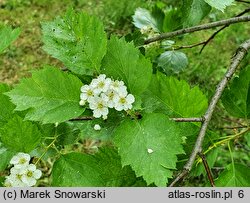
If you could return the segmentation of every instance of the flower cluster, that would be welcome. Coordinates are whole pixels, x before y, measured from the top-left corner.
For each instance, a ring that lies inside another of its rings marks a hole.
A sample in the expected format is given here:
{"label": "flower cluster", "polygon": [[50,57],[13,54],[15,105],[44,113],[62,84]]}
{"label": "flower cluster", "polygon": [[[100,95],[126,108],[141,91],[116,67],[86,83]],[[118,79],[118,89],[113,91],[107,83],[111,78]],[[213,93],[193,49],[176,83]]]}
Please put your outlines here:
{"label": "flower cluster", "polygon": [[107,116],[109,112],[109,108],[113,108],[118,111],[127,110],[131,109],[133,104],[135,100],[134,96],[132,94],[128,94],[127,89],[127,87],[125,86],[123,81],[115,80],[115,81],[110,78],[106,78],[106,74],[102,74],[97,77],[98,78],[93,79],[89,85],[85,85],[81,87],[80,102],[78,103],[82,106],[83,106],[87,103],[89,104],[89,108],[93,111],[93,117],[98,118],[102,117],[103,119],[107,119]]}
{"label": "flower cluster", "polygon": [[37,181],[41,176],[42,174],[40,170],[35,168],[37,167],[33,164],[29,164],[30,158],[31,158],[29,154],[21,153],[19,153],[16,155],[10,160],[10,164],[11,164],[15,165],[11,168],[10,173],[10,175],[6,177],[5,182],[5,186],[8,187],[30,187],[35,185]]}

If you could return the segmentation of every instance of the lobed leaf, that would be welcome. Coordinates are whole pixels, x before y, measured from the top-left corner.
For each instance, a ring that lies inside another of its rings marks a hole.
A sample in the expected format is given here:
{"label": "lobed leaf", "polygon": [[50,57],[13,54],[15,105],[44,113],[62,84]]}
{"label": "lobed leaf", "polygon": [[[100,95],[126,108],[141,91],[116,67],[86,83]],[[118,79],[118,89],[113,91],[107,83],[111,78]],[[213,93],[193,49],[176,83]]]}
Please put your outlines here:
{"label": "lobed leaf", "polygon": [[239,77],[234,78],[233,82],[231,84],[228,89],[225,90],[223,95],[222,96],[222,101],[225,108],[228,112],[230,114],[235,117],[244,118],[250,118],[250,66],[248,66],[243,70],[242,70],[239,76]]}
{"label": "lobed leaf", "polygon": [[11,118],[15,107],[13,103],[11,103],[10,99],[3,93],[10,91],[10,88],[5,84],[0,84],[0,116],[0,127],[1,127]]}
{"label": "lobed leaf", "polygon": [[6,124],[1,128],[0,129],[0,134],[1,140],[4,145],[4,146],[13,151],[18,152],[25,152],[27,153],[31,151],[36,148],[40,141],[41,135],[42,137],[41,133],[38,128],[37,125],[29,121],[25,121],[20,117],[16,115],[11,119],[9,120],[7,124]]}
{"label": "lobed leaf", "polygon": [[102,59],[106,52],[106,48],[107,42],[106,36],[103,25],[100,20],[96,17],[88,15],[84,13],[76,13],[72,11],[68,11],[63,18],[57,18],[51,22],[42,23],[43,40],[44,44],[44,50],[51,55],[56,58],[63,62],[66,67],[72,71],[77,74],[84,75],[93,75],[93,73],[99,73]]}
{"label": "lobed leaf", "polygon": [[50,123],[63,122],[81,115],[84,111],[84,108],[80,107],[79,102],[80,89],[82,85],[81,81],[76,77],[68,73],[63,72],[53,67],[47,67],[43,69],[38,71],[33,71],[32,78],[24,79],[12,90],[6,94],[10,97],[12,102],[17,106],[15,110],[20,111],[29,110],[25,117],[26,119],[36,121],[40,121],[43,123]]}
{"label": "lobed leaf", "polygon": [[136,180],[135,176],[132,170],[128,167],[122,167],[120,161],[120,157],[114,149],[109,148],[105,148],[100,150],[101,151],[94,155],[83,154],[79,153],[72,153],[61,156],[55,163],[53,167],[52,176],[52,186],[75,186],[93,187],[102,186],[124,186],[128,185],[133,184]]}
{"label": "lobed leaf", "polygon": [[210,13],[211,7],[203,0],[183,0],[182,13],[183,11],[183,26],[186,27],[190,27],[199,24],[202,19]]}
{"label": "lobed leaf", "polygon": [[119,39],[113,35],[108,44],[108,48],[106,56],[104,58],[102,66],[103,67],[103,71],[106,75],[115,79],[123,80],[128,88],[129,92],[135,95],[139,95],[148,87],[152,74],[152,70],[150,61],[145,58],[139,51],[139,50],[135,48],[132,42],[128,43],[123,39]]}
{"label": "lobed leaf", "polygon": [[207,100],[206,96],[202,93],[198,87],[191,88],[187,82],[182,80],[175,79],[174,77],[168,77],[161,73],[157,73],[159,74],[153,75],[151,82],[148,89],[143,96],[143,104],[145,112],[160,112],[165,113],[170,116],[183,117],[198,117],[203,116],[207,108]]}
{"label": "lobed leaf", "polygon": [[169,119],[166,115],[157,113],[143,115],[145,116],[140,120],[125,120],[116,130],[114,135],[115,139],[115,144],[118,148],[118,151],[121,157],[123,166],[130,165],[138,177],[143,176],[144,180],[149,184],[153,183],[158,186],[166,186],[168,179],[172,177],[173,171],[176,169],[177,155],[183,153],[182,144],[181,146],[182,141],[179,130],[175,123]]}
{"label": "lobed leaf", "polygon": [[249,187],[250,185],[250,180],[249,167],[239,164],[229,164],[224,171],[223,171],[215,182],[215,185],[219,187]]}
{"label": "lobed leaf", "polygon": [[4,170],[5,170],[5,169],[8,165],[11,159],[15,154],[16,153],[12,151],[3,146],[3,145],[0,141],[0,161],[1,159],[0,164],[0,172]]}
{"label": "lobed leaf", "polygon": [[19,36],[21,31],[20,28],[12,29],[11,27],[7,26],[2,26],[4,27],[0,27],[0,54],[15,40],[16,40],[18,36]]}
{"label": "lobed leaf", "polygon": [[210,5],[210,6],[222,11],[224,11],[224,9],[228,6],[232,5],[234,1],[235,0],[203,0]]}

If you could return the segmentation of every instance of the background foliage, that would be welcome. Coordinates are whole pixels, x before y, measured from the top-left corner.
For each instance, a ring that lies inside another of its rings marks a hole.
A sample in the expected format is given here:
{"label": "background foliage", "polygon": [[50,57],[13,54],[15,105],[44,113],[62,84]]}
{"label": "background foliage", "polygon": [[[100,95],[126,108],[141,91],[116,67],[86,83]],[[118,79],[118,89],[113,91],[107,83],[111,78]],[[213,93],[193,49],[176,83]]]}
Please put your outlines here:
{"label": "background foliage", "polygon": [[[168,117],[201,117],[206,109],[208,101],[214,91],[216,85],[223,75],[230,63],[230,58],[238,45],[248,38],[249,23],[232,25],[221,33],[199,55],[200,47],[190,49],[174,50],[181,46],[196,43],[208,38],[216,30],[210,30],[178,37],[138,49],[134,45],[141,46],[142,36],[136,27],[141,28],[148,25],[152,26],[151,34],[172,31],[181,28],[214,21],[234,16],[247,8],[245,4],[236,3],[231,7],[232,0],[222,1],[197,0],[179,1],[148,1],[144,0],[126,1],[105,0],[99,1],[13,0],[1,2],[0,16],[1,15],[0,36],[11,36],[0,44],[0,82],[11,86],[0,84],[0,101],[4,108],[0,108],[0,157],[0,175],[5,177],[9,160],[16,152],[23,151],[42,158],[39,163],[45,173],[38,185],[69,186],[164,186],[175,173],[175,168],[180,169],[191,151],[199,125],[194,123],[178,123],[168,121]],[[246,172],[250,165],[250,133],[241,136],[239,124],[249,126],[250,104],[249,94],[250,74],[247,55],[242,64],[242,72],[238,71],[235,77],[224,94],[216,110],[203,146],[209,164],[216,179],[217,186],[249,186],[250,178]],[[104,73],[111,77],[122,79],[128,87],[129,91],[136,96],[135,109],[144,116],[139,120],[128,119],[127,115],[112,112],[108,121],[65,122],[55,126],[57,122],[63,122],[81,115],[90,116],[90,112],[79,106],[79,90],[82,84],[91,81],[91,76]],[[182,183],[183,186],[206,186],[208,181],[201,160],[197,159],[189,179]],[[104,126],[100,132],[92,130],[95,123]],[[72,73],[63,72],[54,67],[68,68]],[[89,29],[79,30],[79,25],[84,25]],[[152,137],[165,144],[163,148]],[[157,74],[151,75],[151,65]],[[119,150],[113,149],[112,139]],[[29,76],[32,69],[32,77],[20,79],[24,76]],[[99,16],[90,18],[86,13]],[[154,152],[150,154],[146,151],[152,148]],[[168,132],[168,137],[162,136],[164,132]],[[65,17],[55,19],[58,14]],[[58,149],[63,155],[59,158]],[[12,84],[18,83],[13,90]],[[97,148],[103,146],[97,154]],[[85,14],[76,13],[84,10]],[[220,137],[224,138],[225,142],[220,141]],[[166,88],[169,91],[159,91]],[[139,137],[145,136],[144,141]],[[48,64],[55,66],[48,68]],[[156,123],[158,130],[154,130]],[[6,48],[15,39],[17,40]],[[176,147],[166,148],[170,145]],[[165,154],[169,155],[167,160]]]}

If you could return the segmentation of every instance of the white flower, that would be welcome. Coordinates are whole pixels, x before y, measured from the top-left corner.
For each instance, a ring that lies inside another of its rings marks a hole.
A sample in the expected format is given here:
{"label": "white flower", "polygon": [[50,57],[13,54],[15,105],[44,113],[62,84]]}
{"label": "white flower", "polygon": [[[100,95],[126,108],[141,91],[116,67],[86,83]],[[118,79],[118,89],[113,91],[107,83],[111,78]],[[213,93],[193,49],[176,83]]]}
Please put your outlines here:
{"label": "white flower", "polygon": [[125,96],[123,95],[116,96],[114,99],[115,104],[115,108],[118,112],[119,111],[125,110],[132,109],[132,103],[134,103],[135,99],[133,95],[131,94],[129,94]]}
{"label": "white flower", "polygon": [[25,153],[18,153],[17,155],[13,156],[11,160],[10,159],[10,164],[17,165],[19,165],[21,167],[29,164],[30,159],[30,155]]}
{"label": "white flower", "polygon": [[90,109],[94,110],[93,111],[93,116],[96,118],[100,118],[102,116],[107,116],[109,111],[108,110],[107,106],[107,102],[103,99],[99,97],[94,97],[94,98],[90,100],[89,105]]}
{"label": "white flower", "polygon": [[109,87],[110,88],[111,81],[113,81],[109,78],[106,78],[106,75],[104,74],[102,74],[98,76],[98,78],[92,80],[91,85],[94,89],[94,93],[97,95],[101,93],[101,92],[105,92],[108,91]]}
{"label": "white flower", "polygon": [[28,186],[34,186],[36,183],[37,179],[39,179],[41,177],[42,173],[39,169],[36,169],[36,166],[33,164],[28,165],[27,167],[22,169],[21,172],[22,175],[21,179],[23,182],[24,183]]}
{"label": "white flower", "polygon": [[101,126],[99,124],[95,124],[94,126],[94,130],[98,131],[101,130]]}
{"label": "white flower", "polygon": [[105,94],[103,93],[101,94],[101,98],[106,102],[108,107],[110,108],[114,108],[114,98],[116,94],[113,90],[108,90]]}
{"label": "white flower", "polygon": [[153,150],[149,148],[148,150],[147,148],[147,152],[150,154],[154,152]]}
{"label": "white flower", "polygon": [[84,100],[80,100],[79,104],[80,106],[84,106],[86,103],[86,101]]}
{"label": "white flower", "polygon": [[127,94],[127,87],[125,86],[123,81],[114,80],[116,81],[112,81],[110,89],[115,91],[116,92],[120,94]]}
{"label": "white flower", "polygon": [[28,186],[24,183],[23,183],[22,179],[23,173],[22,175],[22,170],[28,166],[29,165],[22,166],[24,167],[18,167],[16,164],[15,166],[11,168],[10,172],[11,172],[10,176],[8,176],[8,179],[7,177],[9,183],[11,183],[12,187],[23,187]]}
{"label": "white flower", "polygon": [[14,175],[10,174],[12,175],[6,177],[4,184],[5,187],[23,187],[27,186],[26,184],[22,182],[22,181],[19,176]]}
{"label": "white flower", "polygon": [[13,184],[13,182],[11,176],[6,176],[6,178],[4,184],[5,187],[14,187]]}
{"label": "white flower", "polygon": [[80,95],[80,99],[85,101],[86,100],[88,101],[95,96],[94,95],[93,87],[88,85],[85,85],[81,87],[81,91],[82,93]]}

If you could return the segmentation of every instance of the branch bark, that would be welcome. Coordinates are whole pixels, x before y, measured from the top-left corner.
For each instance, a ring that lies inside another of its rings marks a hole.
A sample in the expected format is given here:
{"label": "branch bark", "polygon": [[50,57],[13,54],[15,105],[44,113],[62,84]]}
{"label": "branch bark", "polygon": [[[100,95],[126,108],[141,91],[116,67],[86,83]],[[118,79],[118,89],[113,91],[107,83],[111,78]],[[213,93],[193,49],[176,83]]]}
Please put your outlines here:
{"label": "branch bark", "polygon": [[[202,52],[209,42],[213,39],[214,39],[216,35],[220,33],[222,31],[230,25],[225,25],[211,35],[203,44],[202,49],[201,47],[200,53],[202,53]],[[245,9],[243,12],[242,12],[235,16],[235,17],[239,17],[250,11],[250,8]]]}
{"label": "branch bark", "polygon": [[211,119],[215,108],[217,103],[221,96],[228,82],[231,78],[235,72],[240,63],[243,59],[250,47],[250,39],[240,45],[232,59],[231,64],[228,70],[218,85],[214,94],[211,100],[207,110],[204,116],[204,121],[201,126],[195,145],[189,159],[185,165],[183,170],[175,179],[170,185],[170,186],[174,186],[176,183],[187,175],[191,169],[196,157],[198,153],[202,152],[202,145],[208,126],[209,123]]}
{"label": "branch bark", "polygon": [[245,22],[250,21],[250,16],[248,15],[249,16],[236,17],[224,20],[214,22],[206,24],[196,26],[182,29],[172,32],[164,33],[159,35],[155,37],[150,38],[145,40],[144,43],[145,45],[153,42],[162,40],[176,36],[188,33],[196,32],[199,31],[209,29],[220,26],[233,24],[241,22]]}
{"label": "branch bark", "polygon": [[203,122],[203,118],[170,118],[170,120],[172,120],[176,122]]}
{"label": "branch bark", "polygon": [[205,156],[203,153],[199,153],[199,155],[201,158],[205,169],[210,183],[212,187],[215,187],[214,179],[213,178],[212,173],[209,166]]}

